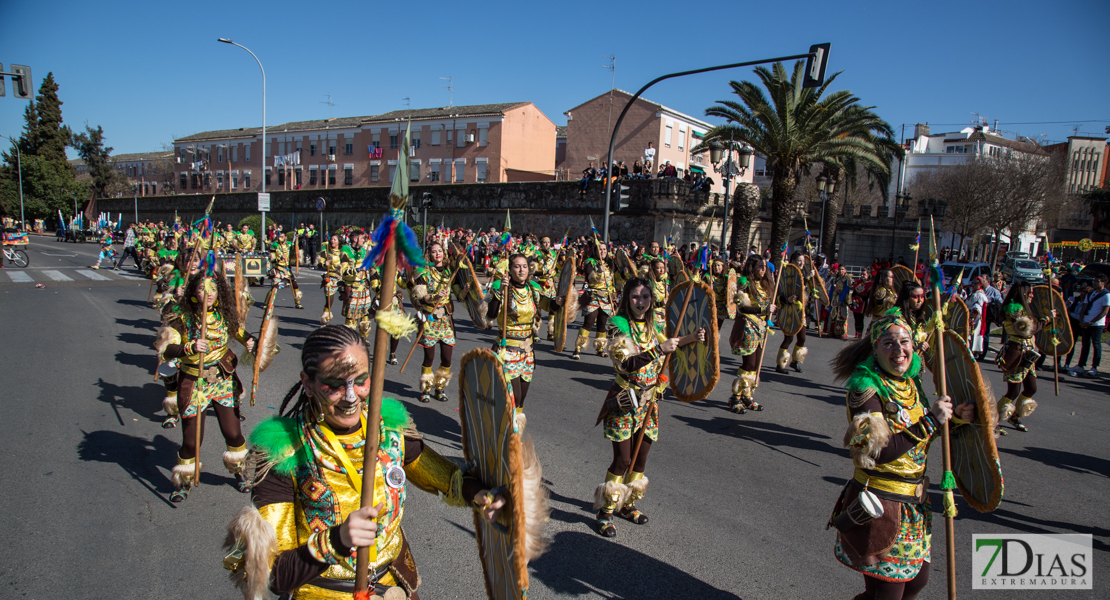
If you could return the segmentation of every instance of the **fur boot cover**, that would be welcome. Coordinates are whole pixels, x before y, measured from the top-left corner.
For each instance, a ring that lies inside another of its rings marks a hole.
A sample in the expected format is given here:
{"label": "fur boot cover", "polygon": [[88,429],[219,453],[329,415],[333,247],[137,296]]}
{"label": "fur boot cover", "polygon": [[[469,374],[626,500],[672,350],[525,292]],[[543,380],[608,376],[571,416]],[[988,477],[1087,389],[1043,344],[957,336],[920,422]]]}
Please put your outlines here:
{"label": "fur boot cover", "polygon": [[295,289],[293,292],[294,299],[296,304],[300,304],[301,300],[303,296],[303,292],[299,289]]}
{"label": "fur boot cover", "polygon": [[427,373],[422,373],[418,380],[420,391],[430,391],[433,389],[436,377],[432,371]]}
{"label": "fur boot cover", "polygon": [[1013,400],[1004,396],[997,402],[997,408],[998,418],[1000,421],[1009,419],[1015,413],[1015,408]]}
{"label": "fur boot cover", "polygon": [[619,511],[623,506],[630,492],[629,488],[621,482],[615,481],[608,481],[596,487],[594,498],[593,511],[599,511],[608,504],[614,504],[613,511]]}
{"label": "fur boot cover", "polygon": [[253,506],[246,506],[240,510],[227,527],[228,532],[224,542],[224,548],[230,553],[228,559],[238,556],[238,563],[233,567],[230,576],[236,587],[243,595],[246,600],[263,600],[271,597],[268,589],[272,560],[277,554],[277,542],[276,533],[272,525],[262,517],[259,511]]}
{"label": "fur boot cover", "polygon": [[585,349],[588,344],[589,340],[589,332],[584,329],[580,329],[575,341],[575,352],[580,352]]}
{"label": "fur boot cover", "polygon": [[173,417],[178,416],[179,414],[177,398],[176,394],[172,396],[167,395],[164,399],[162,405],[163,410],[168,416]]}
{"label": "fur boot cover", "polygon": [[629,482],[626,484],[629,490],[629,494],[625,504],[631,505],[640,499],[644,497],[649,484],[649,479],[645,476],[642,477],[634,481]]}
{"label": "fur boot cover", "polygon": [[1038,406],[1037,402],[1032,398],[1024,395],[1020,395],[1016,404],[1016,410],[1018,418],[1024,418],[1030,416]]}
{"label": "fur boot cover", "polygon": [[222,456],[225,467],[232,475],[243,473],[243,467],[248,451],[245,447],[241,449],[227,449]]}
{"label": "fur boot cover", "polygon": [[889,442],[891,435],[891,431],[884,417],[876,412],[856,415],[852,420],[844,437],[844,446],[849,448],[855,466],[862,469],[873,469],[875,465],[875,460],[880,452]]}
{"label": "fur boot cover", "polygon": [[187,489],[191,484],[195,471],[195,461],[184,464],[178,464],[173,467],[172,474],[172,479],[176,489]]}
{"label": "fur boot cover", "polygon": [[793,361],[799,364],[803,364],[808,352],[808,348],[800,346],[795,346],[792,357]]}
{"label": "fur boot cover", "polygon": [[776,361],[778,369],[785,370],[788,365],[790,361],[791,355],[789,349],[780,348],[777,354]]}
{"label": "fur boot cover", "polygon": [[333,318],[332,312],[325,309],[322,314],[320,320],[321,325],[325,325],[329,323]]}
{"label": "fur boot cover", "polygon": [[741,370],[738,375],[734,380],[732,384],[732,392],[734,396],[740,396],[744,395],[743,392],[748,392],[748,396],[755,387],[755,373]]}
{"label": "fur boot cover", "polygon": [[[536,454],[531,438],[523,439],[521,447],[521,455],[523,470],[523,485],[525,524],[525,560],[534,560],[544,553],[551,542],[544,534],[544,527],[549,518],[548,491],[543,482],[542,466]],[[520,418],[525,415],[519,413]]]}
{"label": "fur boot cover", "polygon": [[523,434],[527,423],[527,419],[524,412],[514,412],[514,426],[518,434]]}
{"label": "fur boot cover", "polygon": [[439,390],[445,389],[449,384],[452,378],[450,367],[444,367],[440,366],[434,373],[435,380],[435,388]]}

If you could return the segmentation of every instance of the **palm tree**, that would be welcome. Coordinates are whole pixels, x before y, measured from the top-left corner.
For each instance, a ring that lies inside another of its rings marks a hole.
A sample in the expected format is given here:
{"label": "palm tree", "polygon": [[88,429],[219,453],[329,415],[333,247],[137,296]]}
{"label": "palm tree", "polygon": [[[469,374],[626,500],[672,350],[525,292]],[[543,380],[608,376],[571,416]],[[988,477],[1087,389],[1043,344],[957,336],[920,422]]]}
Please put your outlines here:
{"label": "palm tree", "polygon": [[704,141],[692,151],[705,150],[712,141],[732,139],[745,142],[766,159],[772,174],[772,228],[770,246],[776,253],[788,240],[795,210],[795,190],[802,171],[820,163],[827,169],[838,172],[850,162],[889,179],[891,153],[900,156],[902,151],[892,140],[893,129],[867,107],[859,106],[859,99],[847,91],[838,91],[822,97],[839,73],[829,76],[824,85],[816,89],[803,89],[804,62],[798,61],[789,77],[782,63],[773,64],[772,70],[757,66],[755,72],[769,96],[756,83],[730,81],[731,90],[740,100],[723,100],[706,110],[706,115],[724,118],[728,123],[710,129]]}

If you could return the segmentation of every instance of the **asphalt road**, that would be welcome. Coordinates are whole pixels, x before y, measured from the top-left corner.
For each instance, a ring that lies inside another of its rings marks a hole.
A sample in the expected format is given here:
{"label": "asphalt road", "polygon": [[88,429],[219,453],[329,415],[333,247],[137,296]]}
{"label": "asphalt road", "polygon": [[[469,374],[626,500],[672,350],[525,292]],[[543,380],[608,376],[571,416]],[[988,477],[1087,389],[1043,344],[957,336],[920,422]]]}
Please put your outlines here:
{"label": "asphalt road", "polygon": [[[0,490],[0,523],[8,541],[0,547],[0,598],[237,598],[220,563],[226,523],[249,498],[237,492],[220,462],[221,440],[212,430],[203,451],[203,484],[182,505],[169,503],[170,475],[181,429],[161,430],[163,388],[153,380],[156,313],[145,303],[149,284],[129,272],[89,271],[97,247],[33,238],[28,270],[0,270]],[[613,374],[608,360],[588,355],[579,363],[539,342],[535,377],[527,402],[528,426],[551,486],[550,551],[530,565],[530,598],[669,598],[742,599],[849,598],[862,590],[861,576],[838,564],[832,554],[835,535],[824,527],[837,495],[853,468],[841,441],[846,426],[843,389],[832,383],[828,362],[844,342],[812,337],[804,374],[779,375],[765,366],[757,398],[767,410],[738,416],[724,408],[737,362],[725,352],[722,380],[707,400],[687,405],[669,398],[661,405],[661,434],[646,469],[652,485],[639,505],[652,520],[642,527],[619,521],[617,538],[603,539],[592,530],[591,498],[611,459],[610,446],[593,422]],[[1040,408],[1027,421],[1030,433],[1012,432],[998,441],[1006,486],[1002,506],[993,514],[980,515],[960,500],[956,524],[957,580],[961,598],[1106,598],[1110,565],[1110,450],[1107,446],[1107,381],[1086,379],[1062,381],[1059,397],[1053,397],[1050,371],[1041,377]],[[1093,591],[988,592],[971,590],[972,533],[1088,533],[1094,535]],[[404,522],[423,581],[423,599],[485,597],[471,514],[412,488]],[[322,305],[318,274],[302,269],[306,310],[293,310],[290,290],[281,290],[276,305],[283,351],[261,381],[258,405],[244,408],[246,430],[271,413],[298,375],[300,340],[317,325]],[[421,432],[446,456],[461,455],[456,403],[416,403],[419,353],[403,375],[389,366],[386,392],[405,400]],[[945,598],[944,523],[938,514],[934,522],[933,577],[921,598]],[[489,343],[490,333],[474,329],[461,309],[456,355]],[[1003,388],[996,366],[982,364],[984,376],[996,390]],[[940,482],[939,448],[930,465],[930,480]],[[248,324],[257,329],[261,311],[253,310]],[[942,506],[934,483],[933,507]]]}

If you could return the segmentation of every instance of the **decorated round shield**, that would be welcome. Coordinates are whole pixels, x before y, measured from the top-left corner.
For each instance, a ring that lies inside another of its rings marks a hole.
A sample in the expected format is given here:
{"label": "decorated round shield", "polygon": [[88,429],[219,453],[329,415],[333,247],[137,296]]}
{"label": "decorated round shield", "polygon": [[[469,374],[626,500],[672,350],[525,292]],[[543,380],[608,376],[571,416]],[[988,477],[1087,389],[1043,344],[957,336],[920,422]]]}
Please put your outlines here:
{"label": "decorated round shield", "polygon": [[[976,416],[973,423],[957,424],[951,421],[950,432],[951,464],[958,489],[967,503],[980,512],[991,512],[999,506],[1003,493],[1003,480],[993,431],[998,414],[993,409],[995,400],[984,382],[979,367],[962,337],[952,331],[946,331],[944,337],[944,355],[946,391],[955,406],[965,403],[972,403],[976,408]],[[939,369],[933,368],[934,384],[939,383]]]}
{"label": "decorated round shield", "polygon": [[466,353],[460,364],[460,399],[459,412],[464,459],[475,465],[471,472],[490,489],[500,491],[508,501],[497,522],[489,523],[475,510],[474,515],[475,532],[489,598],[500,600],[522,600],[526,598],[529,585],[525,541],[526,534],[523,485],[523,468],[520,436],[514,425],[514,406],[503,375],[503,365],[489,349],[477,349]]}
{"label": "decorated round shield", "polygon": [[553,313],[554,324],[554,348],[555,352],[561,352],[565,346],[568,322],[573,318],[574,307],[577,303],[577,291],[574,286],[574,282],[576,274],[576,261],[574,256],[570,255],[564,260],[557,285],[556,297],[564,297],[563,307]]}
{"label": "decorated round shield", "polygon": [[[806,300],[805,287],[802,271],[797,265],[790,263],[785,263],[781,269],[779,287],[780,308],[778,312],[778,323],[784,335],[791,336],[798,334],[805,326],[805,304]],[[793,304],[784,300],[794,295],[797,300]]]}
{"label": "decorated round shield", "polygon": [[728,277],[726,289],[726,300],[725,304],[727,311],[727,315],[729,319],[735,319],[737,315],[738,295],[738,278],[735,271],[730,271]]}
{"label": "decorated round shield", "polygon": [[[678,277],[679,273],[685,273],[686,269],[679,255],[670,255],[668,261],[668,273],[672,281],[678,282],[679,278]],[[688,274],[682,281],[689,280]]]}
{"label": "decorated round shield", "polygon": [[479,309],[483,296],[480,283],[476,272],[467,255],[463,254],[459,258],[460,262],[453,286],[456,296],[463,302],[474,325],[479,328],[483,328],[481,324],[485,322],[484,315],[480,315]]}
{"label": "decorated round shield", "polygon": [[677,348],[669,360],[670,387],[682,402],[691,402],[703,399],[711,393],[720,376],[717,318],[714,293],[708,284],[686,281],[675,286],[667,300],[666,315],[668,337],[680,337],[694,333],[700,328],[705,328],[707,341],[693,343]]}
{"label": "decorated round shield", "polygon": [[[1042,353],[1056,356],[1065,355],[1071,352],[1074,342],[1073,332],[1068,317],[1068,311],[1060,292],[1048,285],[1033,286],[1033,298],[1029,307],[1034,319],[1049,319],[1050,323],[1034,334],[1034,339],[1037,347]],[[1052,310],[1056,310],[1056,316],[1052,317]]]}
{"label": "decorated round shield", "polygon": [[627,251],[623,248],[617,248],[614,252],[614,264],[622,279],[627,280],[637,275],[638,271],[635,264],[631,259]]}

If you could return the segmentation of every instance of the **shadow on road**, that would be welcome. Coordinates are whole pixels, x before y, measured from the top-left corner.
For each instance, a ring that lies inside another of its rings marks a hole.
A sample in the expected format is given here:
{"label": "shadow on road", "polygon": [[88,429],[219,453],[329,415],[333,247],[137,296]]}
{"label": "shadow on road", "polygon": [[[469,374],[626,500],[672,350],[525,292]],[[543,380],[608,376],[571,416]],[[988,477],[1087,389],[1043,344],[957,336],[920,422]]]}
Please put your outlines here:
{"label": "shadow on road", "polygon": [[[1036,518],[1000,508],[990,513],[981,513],[961,503],[959,507],[959,519],[987,522],[1007,527],[1019,532],[1040,534],[1063,533],[1092,534],[1093,538],[1093,549],[1104,552],[1110,551],[1110,544],[1106,540],[1110,539],[1110,529],[1102,527]],[[941,495],[936,493],[932,499],[935,513],[937,506],[941,506]]]}
{"label": "shadow on road", "polygon": [[97,400],[109,404],[115,412],[120,424],[124,425],[125,421],[118,411],[121,407],[146,418],[151,421],[160,423],[164,417],[157,414],[162,409],[162,401],[165,395],[165,387],[158,383],[149,382],[139,386],[121,386],[98,379],[97,386],[101,389]]}
{"label": "shadow on road", "polygon": [[1092,474],[1110,477],[1110,460],[1058,450],[1044,448],[1028,447],[1021,449],[1013,449],[1000,447],[998,451],[1029,460],[1042,463],[1048,466],[1058,468],[1078,474]]}
{"label": "shadow on road", "polygon": [[118,318],[114,321],[120,325],[134,328],[149,332],[150,331],[155,331],[161,324],[157,321],[143,318],[139,319],[126,319]]}
{"label": "shadow on road", "polygon": [[147,348],[151,348],[155,339],[154,335],[130,333],[119,333],[116,338],[121,342],[136,344]]}
{"label": "shadow on road", "polygon": [[792,448],[829,453],[839,456],[847,456],[847,451],[822,440],[828,440],[830,436],[789,427],[770,422],[749,419],[754,413],[750,412],[745,415],[732,415],[731,413],[707,419],[678,415],[673,418],[710,433],[714,433],[752,441],[758,444],[809,464],[815,464],[786,452],[780,448]]}
{"label": "shadow on road", "polygon": [[672,595],[666,591],[674,592],[676,597],[705,599],[728,599],[739,600],[740,596],[716,588],[691,576],[680,569],[593,533],[566,531],[556,535],[547,553],[529,565],[530,574],[556,593],[574,596],[597,595],[609,598],[657,598]]}
{"label": "shadow on road", "polygon": [[157,359],[153,351],[143,354],[132,354],[121,351],[118,351],[115,356],[116,362],[120,364],[135,366],[151,374],[157,364]]}
{"label": "shadow on road", "polygon": [[461,448],[461,428],[457,419],[443,414],[431,405],[441,406],[446,405],[453,407],[457,406],[457,401],[453,398],[445,404],[435,401],[431,404],[425,405],[414,399],[397,397],[402,400],[410,413],[417,428],[421,434],[434,436],[444,441],[454,442],[453,446]]}
{"label": "shadow on road", "polygon": [[[113,431],[99,431],[87,432],[81,431],[84,437],[77,448],[79,460],[117,464],[129,475],[170,507],[176,507],[166,498],[174,489],[173,482],[156,466],[158,459],[167,460],[168,469],[172,467],[172,461],[178,449],[178,444],[159,434],[153,440],[149,440]],[[202,471],[202,482],[213,484],[225,483],[228,478],[222,478]]]}
{"label": "shadow on road", "polygon": [[150,308],[151,304],[144,300],[136,300],[124,298],[120,298],[122,299],[117,299],[117,303],[126,305],[137,306],[145,308]]}

